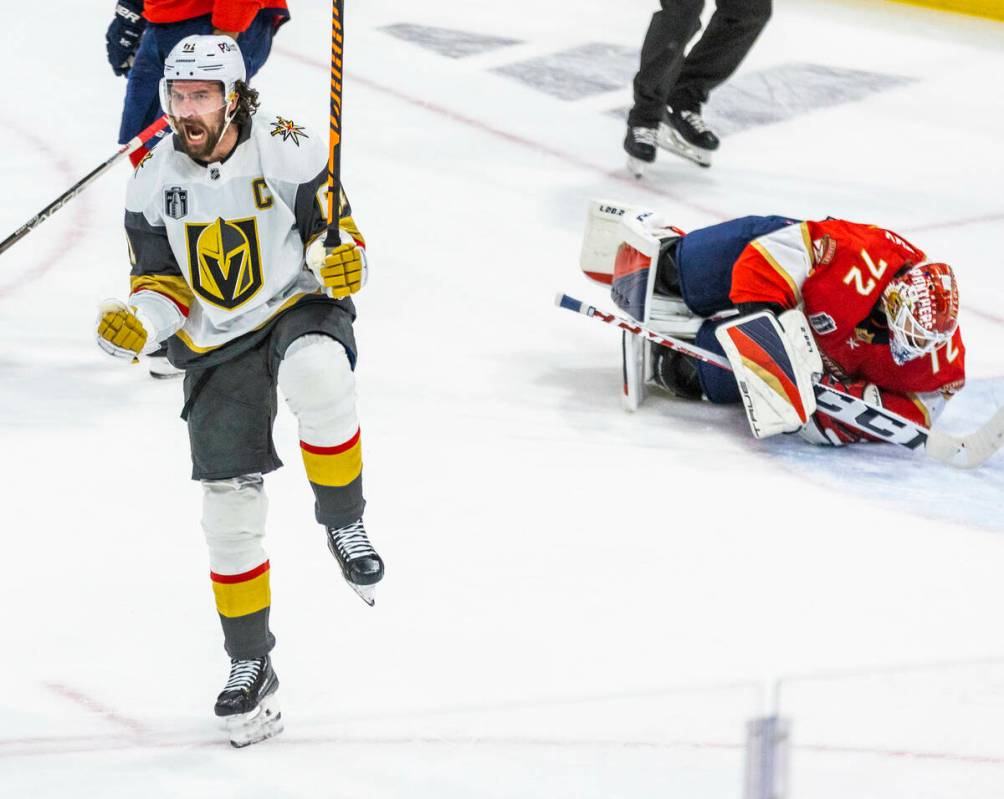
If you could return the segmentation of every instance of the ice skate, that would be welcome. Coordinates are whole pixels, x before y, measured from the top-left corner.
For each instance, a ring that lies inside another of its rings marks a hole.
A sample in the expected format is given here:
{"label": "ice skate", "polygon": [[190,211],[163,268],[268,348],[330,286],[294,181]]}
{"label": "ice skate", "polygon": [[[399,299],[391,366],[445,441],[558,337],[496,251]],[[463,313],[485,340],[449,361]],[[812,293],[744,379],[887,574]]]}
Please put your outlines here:
{"label": "ice skate", "polygon": [[382,560],[369,541],[362,520],[362,518],[351,524],[339,528],[327,527],[328,548],[339,563],[344,577],[349,586],[370,606],[375,605],[375,586],[383,578],[384,566]]}
{"label": "ice skate", "polygon": [[282,732],[283,724],[277,696],[278,680],[268,655],[261,658],[248,660],[232,659],[229,680],[216,700],[215,713],[221,719],[223,728],[227,731],[232,746],[239,748],[268,739]]}
{"label": "ice skate", "polygon": [[169,379],[184,376],[184,370],[173,366],[167,358],[167,348],[166,344],[160,348],[147,356],[147,364],[150,376],[156,379]]}
{"label": "ice skate", "polygon": [[717,136],[710,130],[698,111],[691,110],[673,111],[667,109],[664,119],[659,125],[656,140],[659,147],[694,162],[706,168],[711,166],[713,152],[718,148],[720,142]]}
{"label": "ice skate", "polygon": [[624,143],[624,149],[628,155],[627,164],[629,170],[634,177],[639,178],[643,176],[645,167],[655,161],[656,155],[656,129],[642,126],[630,127],[629,125]]}
{"label": "ice skate", "polygon": [[695,360],[679,352],[657,344],[652,344],[650,355],[650,378],[653,383],[676,397],[692,400],[700,400],[704,394],[699,380],[697,366]]}

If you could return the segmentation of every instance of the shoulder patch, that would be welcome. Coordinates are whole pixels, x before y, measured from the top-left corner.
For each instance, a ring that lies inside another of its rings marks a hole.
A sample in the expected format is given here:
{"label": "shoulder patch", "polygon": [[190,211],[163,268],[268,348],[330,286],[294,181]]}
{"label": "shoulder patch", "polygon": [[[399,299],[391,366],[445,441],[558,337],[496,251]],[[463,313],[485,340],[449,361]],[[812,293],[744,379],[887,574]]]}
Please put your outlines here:
{"label": "shoulder patch", "polygon": [[836,330],[837,326],[835,320],[828,314],[824,312],[818,312],[812,314],[808,317],[808,321],[814,332],[821,335],[827,334]]}
{"label": "shoulder patch", "polygon": [[831,238],[827,233],[822,238],[814,241],[813,246],[815,262],[820,265],[827,265],[832,261],[835,254],[837,245],[835,240]]}
{"label": "shoulder patch", "polygon": [[295,145],[299,148],[299,137],[310,138],[302,126],[296,124],[293,120],[284,118],[277,115],[275,120],[272,124],[271,136],[281,136],[283,141],[292,140]]}
{"label": "shoulder patch", "polygon": [[149,150],[144,156],[136,166],[134,172],[134,178],[139,172],[153,156],[153,151]]}

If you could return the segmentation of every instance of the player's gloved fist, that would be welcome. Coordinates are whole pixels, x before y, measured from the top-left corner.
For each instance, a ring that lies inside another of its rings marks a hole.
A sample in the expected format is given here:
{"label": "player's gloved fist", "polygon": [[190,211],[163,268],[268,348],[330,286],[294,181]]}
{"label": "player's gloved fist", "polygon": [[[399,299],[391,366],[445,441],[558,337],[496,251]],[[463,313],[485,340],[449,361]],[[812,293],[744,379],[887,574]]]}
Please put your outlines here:
{"label": "player's gloved fist", "polygon": [[335,298],[342,298],[358,292],[365,284],[367,272],[365,251],[354,242],[344,243],[330,250],[318,245],[320,241],[316,241],[307,252],[307,263],[329,296]]}
{"label": "player's gloved fist", "polygon": [[147,22],[142,16],[143,7],[142,2],[137,3],[132,0],[118,0],[115,10],[115,15],[106,32],[106,48],[109,62],[115,74],[121,76],[127,75],[131,68],[141,37]]}
{"label": "player's gloved fist", "polygon": [[[825,446],[839,446],[866,441],[878,441],[878,439],[846,425],[821,412],[816,412],[799,431],[799,435],[809,443]],[[843,382],[826,373],[818,383],[863,400],[882,408],[881,392],[875,384],[864,381]]]}
{"label": "player's gloved fist", "polygon": [[148,333],[136,309],[129,307],[117,300],[105,300],[99,307],[97,323],[97,343],[108,355],[133,360],[143,351],[148,339]]}

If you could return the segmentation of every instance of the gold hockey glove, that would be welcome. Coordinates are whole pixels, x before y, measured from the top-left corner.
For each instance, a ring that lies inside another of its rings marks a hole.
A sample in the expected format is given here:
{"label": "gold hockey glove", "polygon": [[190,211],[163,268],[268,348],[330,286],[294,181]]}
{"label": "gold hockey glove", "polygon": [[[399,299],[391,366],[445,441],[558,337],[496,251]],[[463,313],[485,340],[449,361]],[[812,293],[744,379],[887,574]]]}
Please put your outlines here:
{"label": "gold hockey glove", "polygon": [[[363,249],[353,242],[343,244],[329,251],[318,252],[317,244],[313,246],[308,254],[308,263],[328,295],[336,299],[346,297],[359,291],[366,282],[366,257]],[[321,252],[325,253],[321,259]]]}
{"label": "gold hockey glove", "polygon": [[148,334],[144,326],[136,314],[136,310],[117,300],[106,300],[99,307],[97,323],[97,343],[107,353],[115,357],[135,360],[146,344]]}

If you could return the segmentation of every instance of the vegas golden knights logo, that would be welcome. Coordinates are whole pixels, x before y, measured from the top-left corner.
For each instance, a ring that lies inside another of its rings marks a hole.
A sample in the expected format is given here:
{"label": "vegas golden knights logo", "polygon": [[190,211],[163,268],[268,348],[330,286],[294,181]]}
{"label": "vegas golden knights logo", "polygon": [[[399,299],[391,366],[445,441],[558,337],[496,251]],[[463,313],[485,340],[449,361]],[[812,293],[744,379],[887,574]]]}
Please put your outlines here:
{"label": "vegas golden knights logo", "polygon": [[211,304],[230,310],[237,308],[253,297],[264,286],[259,239],[255,217],[245,219],[227,220],[220,218],[210,224],[190,223],[185,226],[189,263],[190,283],[195,293]]}

